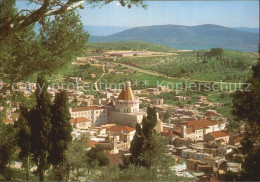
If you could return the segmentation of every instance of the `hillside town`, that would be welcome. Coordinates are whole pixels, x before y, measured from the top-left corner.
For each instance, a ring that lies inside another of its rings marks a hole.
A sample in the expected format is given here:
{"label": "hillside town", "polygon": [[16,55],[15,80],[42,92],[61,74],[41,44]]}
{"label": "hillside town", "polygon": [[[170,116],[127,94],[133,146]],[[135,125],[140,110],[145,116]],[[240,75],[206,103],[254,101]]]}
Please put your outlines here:
{"label": "hillside town", "polygon": [[0,0],[0,163],[0,181],[83,181],[190,181],[195,182],[214,181],[260,181],[260,64],[259,31],[259,1],[170,1],[115,0]]}
{"label": "hillside town", "polygon": [[[121,155],[129,155],[129,148],[135,134],[135,127],[137,123],[141,123],[143,118],[146,114],[146,107],[140,108],[140,105],[157,107],[157,120],[156,131],[166,138],[168,142],[167,146],[176,163],[174,170],[177,175],[186,177],[191,176],[201,180],[218,179],[223,179],[227,171],[231,171],[237,174],[241,169],[241,162],[243,159],[243,154],[237,154],[243,135],[231,132],[227,130],[227,122],[229,121],[216,111],[206,108],[212,106],[221,107],[223,103],[215,103],[208,101],[206,96],[199,96],[196,103],[182,106],[177,106],[165,104],[162,98],[148,99],[149,95],[157,95],[161,92],[168,92],[172,90],[164,86],[139,90],[133,90],[127,76],[122,89],[107,89],[104,91],[99,91],[100,97],[96,99],[94,95],[87,95],[79,90],[68,90],[68,103],[77,102],[76,107],[70,107],[69,110],[71,117],[70,122],[73,128],[72,135],[73,139],[79,139],[86,136],[90,138],[88,145],[92,147],[98,144],[104,147],[105,152],[113,164],[122,164]],[[19,118],[19,103],[14,104],[7,99],[5,107],[1,106],[0,111],[6,110],[6,115],[2,121],[4,124],[14,124]],[[36,83],[25,82],[16,84],[15,91],[27,97],[34,93],[36,88]],[[1,92],[1,98],[10,98],[12,94],[11,90],[5,90],[5,92]],[[59,89],[49,87],[48,90],[53,99]],[[192,98],[180,95],[175,97],[178,100],[188,100]],[[76,78],[72,80],[76,82],[81,82],[81,78]],[[205,108],[206,112],[201,112],[198,108]],[[0,86],[4,87],[6,83],[0,82]],[[169,117],[166,118],[166,112]]]}

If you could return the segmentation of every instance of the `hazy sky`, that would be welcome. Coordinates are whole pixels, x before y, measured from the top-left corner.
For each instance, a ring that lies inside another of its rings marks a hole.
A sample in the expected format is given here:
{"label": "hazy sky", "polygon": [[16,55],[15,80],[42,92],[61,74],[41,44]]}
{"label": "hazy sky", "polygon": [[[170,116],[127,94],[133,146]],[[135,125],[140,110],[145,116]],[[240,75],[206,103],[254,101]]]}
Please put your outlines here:
{"label": "hazy sky", "polygon": [[[259,27],[259,0],[254,1],[247,0],[243,1],[145,1],[148,5],[147,9],[132,6],[131,10],[125,7],[121,7],[117,1],[110,4],[106,5],[101,8],[93,8],[86,6],[84,10],[79,10],[84,25],[101,25],[118,26],[131,27],[153,25],[175,24],[180,25],[190,25],[211,24],[215,24],[230,27],[248,27],[255,28]],[[17,3],[18,8],[23,8],[27,5],[25,1],[21,1]]]}

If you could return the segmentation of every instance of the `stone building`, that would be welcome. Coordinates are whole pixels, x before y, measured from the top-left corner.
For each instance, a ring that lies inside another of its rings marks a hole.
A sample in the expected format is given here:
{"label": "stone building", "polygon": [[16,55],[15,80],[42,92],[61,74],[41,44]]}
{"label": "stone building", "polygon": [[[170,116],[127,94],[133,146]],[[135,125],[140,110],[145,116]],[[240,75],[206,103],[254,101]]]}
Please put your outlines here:
{"label": "stone building", "polygon": [[[180,133],[182,138],[188,138],[192,140],[193,141],[203,141],[205,135],[211,132],[223,130],[225,127],[225,123],[220,121],[212,121],[204,119],[199,120],[189,121],[188,121],[181,125],[181,129]],[[178,132],[177,130],[176,132]]]}
{"label": "stone building", "polygon": [[[132,127],[136,127],[136,123],[141,123],[144,115],[147,113],[143,110],[139,109],[139,106],[141,102],[135,95],[132,89],[131,88],[131,82],[127,80],[122,90],[117,99],[116,99],[109,104],[108,117],[108,121],[120,125],[127,125]],[[159,132],[163,131],[163,126],[162,122],[159,118],[159,114],[157,114],[157,121],[158,119],[157,126],[154,128]]]}
{"label": "stone building", "polygon": [[84,117],[90,120],[92,124],[91,127],[102,125],[107,123],[107,112],[106,108],[98,106],[86,106],[88,107],[70,108],[69,110],[72,118],[83,117]]}
{"label": "stone building", "polygon": [[211,132],[205,135],[204,137],[204,141],[220,141],[220,142],[225,144],[229,143],[229,139],[230,135],[228,131],[224,130],[220,131],[217,131]]}
{"label": "stone building", "polygon": [[92,123],[90,122],[92,121],[84,117],[78,117],[76,118],[72,118],[70,121],[71,125],[75,128],[84,129],[91,127]]}
{"label": "stone building", "polygon": [[114,154],[119,153],[120,150],[129,149],[130,147],[130,135],[128,134],[122,133],[118,136],[111,136],[110,132],[104,142],[99,142],[99,145],[103,146],[105,151],[110,152],[108,153]]}

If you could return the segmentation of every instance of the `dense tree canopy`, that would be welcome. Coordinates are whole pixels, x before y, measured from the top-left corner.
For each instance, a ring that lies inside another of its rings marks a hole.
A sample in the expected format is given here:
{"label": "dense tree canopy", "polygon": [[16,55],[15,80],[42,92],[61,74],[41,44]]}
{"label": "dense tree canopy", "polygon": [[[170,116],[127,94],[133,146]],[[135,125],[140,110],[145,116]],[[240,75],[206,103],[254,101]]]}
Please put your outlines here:
{"label": "dense tree canopy", "polygon": [[136,125],[136,132],[134,138],[131,143],[130,151],[131,155],[130,157],[124,157],[124,164],[120,167],[125,170],[129,168],[133,170],[133,165],[143,171],[141,172],[147,173],[146,169],[150,171],[151,174],[150,179],[159,180],[162,175],[164,180],[173,180],[172,172],[170,169],[174,164],[173,158],[168,152],[166,139],[162,136],[156,132],[155,127],[157,123],[157,119],[156,108],[147,107],[147,116],[143,118],[141,125],[139,124]]}
{"label": "dense tree canopy", "polygon": [[19,155],[21,159],[22,158],[29,157],[30,154],[32,154],[34,161],[37,166],[37,173],[38,171],[41,182],[44,178],[44,171],[49,168],[50,163],[53,167],[58,167],[63,163],[65,159],[65,151],[67,150],[68,146],[72,139],[71,133],[72,129],[70,122],[70,114],[69,109],[67,103],[67,95],[65,91],[61,91],[55,95],[54,104],[52,104],[49,93],[47,91],[48,85],[43,74],[39,74],[37,82],[37,88],[35,92],[36,100],[36,105],[31,108],[27,108],[23,106],[20,107],[21,111],[20,112],[21,115],[16,125],[18,129],[18,144],[21,150]]}
{"label": "dense tree canopy", "polygon": [[[242,120],[245,124],[244,131],[245,139],[241,142],[242,146],[242,152],[245,156],[245,160],[242,165],[243,170],[241,174],[241,180],[245,181],[243,180],[249,181],[247,180],[260,181],[260,172],[259,174],[260,168],[260,57],[259,57],[256,65],[252,66],[253,73],[253,77],[246,82],[250,84],[249,89],[243,91],[239,91],[234,94],[233,105],[233,114],[237,120]],[[260,51],[258,55],[260,56]]]}
{"label": "dense tree canopy", "polygon": [[13,126],[12,124],[5,125],[4,123],[0,122],[0,174],[4,174],[3,175],[7,181],[11,180],[12,175],[11,174],[10,167],[13,156],[16,150],[16,142],[17,144],[16,135],[17,131],[16,130]]}
{"label": "dense tree canopy", "polygon": [[[54,70],[70,61],[75,55],[79,53],[85,48],[88,37],[88,34],[84,31],[82,23],[80,21],[80,17],[74,12],[67,12],[69,13],[57,15],[53,19],[47,18],[42,19],[37,24],[40,29],[40,33],[38,36],[34,31],[35,24],[31,24],[18,31],[18,30],[13,34],[6,35],[4,39],[0,40],[1,48],[3,48],[0,55],[0,70],[3,74],[2,76],[12,83],[26,78],[32,74],[40,71],[43,72],[52,73]],[[11,0],[12,1],[1,1],[1,9],[4,9],[0,18],[4,19],[12,18],[17,10],[15,7],[15,1]],[[4,33],[5,29],[0,32]],[[9,14],[4,13],[13,12]]]}
{"label": "dense tree canopy", "polygon": [[222,48],[213,48],[211,49],[210,50],[210,51],[206,53],[205,52],[205,56],[210,58],[216,56],[217,58],[222,57],[224,53],[224,49]]}
{"label": "dense tree canopy", "polygon": [[[33,10],[29,9],[23,9],[19,12],[11,7],[16,3],[16,0],[2,0],[0,5],[1,11],[0,40],[6,39],[11,35],[16,34],[16,33],[37,22],[40,22],[46,18],[46,17],[58,15],[70,12],[78,8],[84,8],[84,4],[88,4],[100,6],[113,2],[113,0],[64,0],[66,1],[60,0],[26,0],[37,8]],[[142,0],[129,0],[127,1],[123,0],[119,1],[122,6],[126,6],[130,9],[132,4],[137,5],[145,6]]]}
{"label": "dense tree canopy", "polygon": [[91,162],[97,161],[99,166],[103,166],[108,165],[110,161],[108,157],[106,156],[104,152],[104,148],[100,145],[96,145],[96,146],[91,148],[87,153],[88,161],[88,163],[93,163]]}
{"label": "dense tree canopy", "polygon": [[[106,1],[92,0],[88,1],[84,0],[68,0],[64,1],[60,0],[28,0],[28,3],[34,5],[35,9],[22,9],[20,12],[16,7],[16,0],[2,0],[0,3],[0,43],[1,47],[0,58],[0,71],[3,75],[1,77],[8,80],[11,84],[18,81],[22,80],[35,73],[44,71],[51,74],[56,69],[70,61],[72,57],[80,53],[85,49],[88,38],[88,34],[84,30],[78,14],[74,10],[79,7],[82,8],[84,4],[88,4],[101,6],[109,3],[113,1]],[[143,4],[141,0],[132,0],[125,2],[123,0],[119,0],[122,6],[134,4],[139,5]],[[37,35],[34,30],[35,26],[40,27],[40,35]]]}

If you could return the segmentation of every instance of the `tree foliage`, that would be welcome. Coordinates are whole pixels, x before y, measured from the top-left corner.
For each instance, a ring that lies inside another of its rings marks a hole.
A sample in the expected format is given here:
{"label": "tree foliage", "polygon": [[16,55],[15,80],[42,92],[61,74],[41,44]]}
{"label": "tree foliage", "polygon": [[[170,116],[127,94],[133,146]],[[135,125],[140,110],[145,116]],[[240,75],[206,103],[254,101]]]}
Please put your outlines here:
{"label": "tree foliage", "polygon": [[57,181],[78,180],[79,176],[84,176],[87,171],[87,169],[89,170],[90,165],[88,164],[87,149],[87,144],[89,139],[86,137],[83,138],[74,140],[70,143],[69,143],[68,147],[64,154],[65,154],[63,161],[60,165],[54,168],[53,167],[52,174],[53,172],[51,179]]}
{"label": "tree foliage", "polygon": [[51,119],[52,129],[50,135],[50,147],[48,160],[49,162],[50,163],[56,167],[64,161],[65,155],[65,151],[67,148],[72,139],[71,135],[72,129],[72,127],[70,123],[70,114],[67,102],[67,96],[66,91],[60,91],[60,93],[57,93],[54,100],[54,103],[51,108],[52,117]]}
{"label": "tree foliage", "polygon": [[141,125],[137,123],[136,126],[136,132],[133,140],[131,143],[130,151],[131,155],[129,161],[134,164],[139,166],[149,167],[147,168],[151,167],[151,164],[143,158],[140,156],[148,149],[146,148],[153,149],[153,146],[154,148],[152,141],[152,137],[156,132],[154,128],[156,126],[157,122],[156,112],[156,108],[153,108],[147,107],[147,116],[148,117],[144,116],[142,121],[142,125]]}
{"label": "tree foliage", "polygon": [[50,164],[54,165],[56,167],[62,163],[65,157],[65,151],[67,148],[68,144],[71,140],[71,133],[72,129],[70,123],[70,115],[67,103],[67,96],[65,91],[62,91],[56,95],[52,106],[50,95],[47,91],[48,85],[43,74],[39,74],[37,81],[37,88],[35,92],[36,102],[36,106],[29,109],[25,107],[21,106],[21,115],[17,124],[19,129],[18,138],[18,143],[21,149],[20,154],[20,158],[28,157],[31,153],[34,161],[37,166],[37,172],[38,172],[40,181],[43,181],[44,177],[44,171],[49,168]]}
{"label": "tree foliage", "polygon": [[129,168],[129,166],[133,165],[141,169],[145,168],[150,171],[150,175],[151,175],[153,179],[158,179],[159,181],[160,176],[164,176],[166,180],[167,178],[171,179],[172,172],[169,168],[174,165],[173,158],[168,154],[167,143],[166,139],[162,136],[156,133],[154,128],[157,123],[157,119],[156,108],[147,107],[147,117],[144,116],[142,123],[136,125],[136,132],[134,138],[131,143],[130,151],[131,155],[130,157],[124,157],[124,164],[120,167],[124,170]]}
{"label": "tree foliage", "polygon": [[166,175],[163,174],[159,175],[156,173],[157,175],[151,172],[151,170],[141,166],[136,166],[132,164],[131,163],[128,167],[128,168],[123,169],[117,168],[119,167],[115,165],[111,165],[104,169],[100,175],[96,177],[96,180],[101,181],[194,181],[195,179],[188,178],[176,176],[173,172],[171,172]]}
{"label": "tree foliage", "polygon": [[[83,8],[85,3],[95,6],[101,6],[112,2],[113,0],[106,1],[92,0],[87,2],[86,0],[65,0],[67,1],[57,0],[53,1],[47,0],[26,0],[35,9],[23,9],[18,12],[16,5],[16,0],[2,0],[0,3],[0,44],[1,48],[0,57],[0,71],[4,73],[3,77],[11,83],[22,80],[33,74],[43,70],[50,73],[56,69],[70,61],[72,57],[82,52],[86,45],[88,38],[88,34],[84,30],[78,14],[74,10],[78,8]],[[141,6],[145,6],[142,0],[132,0],[128,1],[120,0],[120,4],[123,6],[131,7],[131,5]],[[34,31],[35,26],[40,27],[40,35],[36,35]]]}
{"label": "tree foliage", "polygon": [[15,151],[16,151],[16,129],[11,124],[5,125],[4,123],[0,122],[0,174],[3,174],[5,178],[7,181],[11,180],[12,176],[11,172],[10,167],[11,162],[14,156]]}
{"label": "tree foliage", "polygon": [[[242,120],[245,124],[244,132],[245,138],[241,141],[242,147],[242,152],[245,156],[245,160],[242,165],[242,171],[240,180],[247,180],[260,181],[260,175],[259,173],[260,169],[260,57],[259,57],[256,65],[252,66],[253,73],[253,77],[252,77],[246,82],[250,84],[249,91],[238,91],[234,94],[233,99],[233,114],[237,120]],[[259,54],[260,55],[260,51]]]}
{"label": "tree foliage", "polygon": [[[79,15],[72,11],[65,14],[63,13],[56,15],[53,19],[40,17],[42,18],[36,21],[21,29],[9,28],[4,25],[7,21],[13,21],[17,16],[21,18],[25,16],[17,13],[14,0],[8,1],[5,0],[0,2],[1,10],[1,27],[0,25],[1,37],[0,42],[2,50],[0,56],[0,69],[3,74],[4,79],[8,80],[11,84],[17,81],[23,80],[34,73],[45,71],[51,74],[56,69],[70,61],[73,56],[80,53],[86,47],[86,43],[88,39],[88,35],[84,30]],[[40,35],[38,35],[34,32],[35,22],[40,28]],[[7,34],[4,37],[3,34]],[[15,32],[8,32],[13,31]]]}
{"label": "tree foliage", "polygon": [[209,58],[214,57],[216,56],[217,58],[222,57],[223,57],[224,52],[223,48],[213,48],[211,49],[210,50],[210,51],[204,54],[206,55],[203,55]]}
{"label": "tree foliage", "polygon": [[104,166],[108,165],[110,161],[108,157],[106,156],[104,152],[104,148],[100,145],[95,145],[97,146],[93,147],[87,152],[88,162],[90,164],[95,161],[97,161],[99,166]]}
{"label": "tree foliage", "polygon": [[[101,7],[106,4],[113,2],[113,0],[101,0],[103,1],[96,0],[92,0],[88,1],[84,0],[64,0],[66,1],[58,0],[53,1],[47,0],[27,0],[28,3],[35,7],[35,9],[23,9],[20,11],[15,10],[9,5],[15,5],[16,0],[2,0],[0,6],[1,10],[0,41],[9,38],[9,36],[15,35],[18,32],[23,30],[27,27],[37,22],[41,22],[46,18],[52,16],[69,13],[69,12],[73,11],[78,8],[84,8],[84,4],[88,4]],[[119,0],[122,7],[126,6],[130,9],[132,5],[146,7],[142,0],[131,0],[127,1],[123,0]]]}
{"label": "tree foliage", "polygon": [[38,77],[37,82],[38,86],[35,92],[36,100],[36,106],[34,109],[30,110],[27,117],[28,119],[31,132],[31,139],[30,137],[31,145],[31,153],[33,154],[33,158],[38,168],[37,169],[38,174],[39,172],[39,177],[40,181],[43,181],[44,177],[44,171],[48,168],[48,164],[47,159],[49,154],[50,140],[50,135],[52,127],[51,120],[52,115],[51,114],[51,100],[50,96],[47,91],[48,85],[46,81],[45,80],[44,75],[40,74]]}
{"label": "tree foliage", "polygon": [[88,139],[85,139],[81,140],[75,139],[69,144],[68,148],[69,149],[65,151],[65,157],[64,161],[60,167],[59,166],[59,170],[61,166],[63,170],[60,171],[60,176],[62,176],[63,177],[59,180],[69,179],[68,180],[72,179],[73,180],[77,180],[81,173],[80,174],[80,169],[85,168],[87,167],[86,156],[86,151],[87,147],[86,143]]}
{"label": "tree foliage", "polygon": [[27,113],[27,111],[26,107],[22,107],[24,106],[20,107],[20,111],[21,115],[18,120],[14,125],[18,129],[17,138],[18,146],[20,147],[19,158],[23,161],[23,165],[26,169],[26,177],[27,181],[29,181],[29,177],[30,161],[31,143],[30,144],[31,133],[28,121],[25,117]]}

